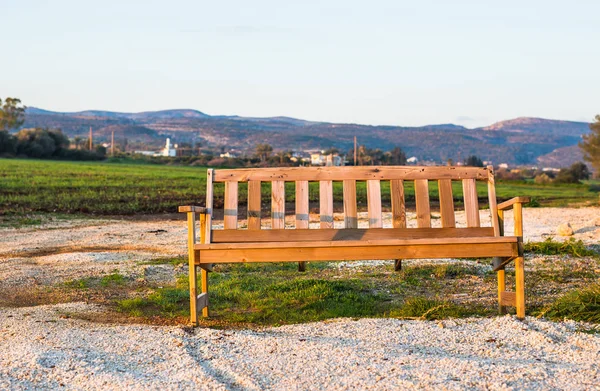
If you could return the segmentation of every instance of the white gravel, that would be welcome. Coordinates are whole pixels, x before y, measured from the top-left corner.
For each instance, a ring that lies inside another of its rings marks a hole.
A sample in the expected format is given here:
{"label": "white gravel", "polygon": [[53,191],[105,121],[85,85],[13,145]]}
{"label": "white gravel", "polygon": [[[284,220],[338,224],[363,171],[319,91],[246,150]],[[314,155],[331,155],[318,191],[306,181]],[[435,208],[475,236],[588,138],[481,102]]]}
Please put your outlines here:
{"label": "white gravel", "polygon": [[545,390],[549,389],[582,390],[600,390],[600,336],[579,332],[576,322],[556,323],[529,318],[523,323],[510,316],[487,319],[467,319],[438,322],[383,319],[340,320],[263,329],[258,331],[197,329],[191,331],[178,327],[102,325],[66,318],[60,314],[95,310],[81,302],[61,305],[4,310],[0,314],[0,389],[23,390],[60,389],[111,390],[174,390],[191,389],[214,390],[357,390],[424,389],[447,390],[470,389],[501,390]]}
{"label": "white gravel", "polygon": [[[341,320],[264,329],[260,331],[196,329],[191,331],[179,327],[98,324],[62,316],[69,313],[101,312],[103,308],[81,303],[14,309],[0,308],[0,390],[81,389],[123,390],[216,389],[222,390],[421,389],[449,390],[460,389],[508,390],[532,389],[600,390],[600,334],[588,334],[577,331],[584,325],[573,322],[555,323],[529,318],[523,323],[509,316],[499,318],[450,320],[439,322],[381,319]],[[184,221],[159,221],[139,222],[108,220],[102,221],[84,220],[66,225],[19,229],[0,229],[0,293],[36,285],[51,285],[69,279],[108,273],[115,269],[157,279],[168,278],[170,265],[142,266],[140,260],[186,255],[186,229]],[[600,207],[578,209],[558,208],[524,209],[525,240],[566,239],[556,236],[556,226],[569,221],[575,232],[574,238],[596,246],[600,241],[600,228],[592,224],[600,214]],[[360,262],[337,263],[338,267],[363,266]],[[489,224],[489,213],[481,211],[482,224]],[[512,227],[512,213],[506,213],[507,226]],[[408,214],[408,226],[414,226],[414,215]],[[384,214],[384,225],[390,225],[389,214]],[[458,212],[457,221],[460,227],[462,217]],[[458,262],[454,260],[439,260],[435,262]]]}

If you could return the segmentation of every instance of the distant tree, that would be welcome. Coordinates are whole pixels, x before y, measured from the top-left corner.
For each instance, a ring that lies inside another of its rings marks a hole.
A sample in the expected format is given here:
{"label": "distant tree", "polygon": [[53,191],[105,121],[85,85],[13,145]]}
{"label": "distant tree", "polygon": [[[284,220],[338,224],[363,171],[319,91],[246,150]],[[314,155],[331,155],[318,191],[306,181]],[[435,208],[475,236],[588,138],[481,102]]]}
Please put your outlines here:
{"label": "distant tree", "polygon": [[389,152],[390,154],[390,158],[389,163],[392,165],[405,165],[406,163],[407,158],[405,154],[400,147],[396,146]]}
{"label": "distant tree", "polygon": [[339,149],[334,147],[331,147],[326,150],[325,149],[324,155],[332,155],[339,154]]}
{"label": "distant tree", "polygon": [[590,124],[590,133],[582,136],[583,141],[579,143],[579,146],[582,151],[584,156],[584,160],[588,161],[596,171],[596,175],[600,175],[600,114],[595,117],[596,122]]}
{"label": "distant tree", "polygon": [[484,166],[483,162],[480,158],[475,155],[472,155],[466,158],[464,162],[466,166],[477,167],[482,167]]}
{"label": "distant tree", "polygon": [[270,155],[272,153],[273,149],[271,145],[264,143],[266,144],[258,144],[256,147],[256,154],[261,160],[261,162],[265,162]]}
{"label": "distant tree", "polygon": [[96,154],[97,154],[100,156],[105,157],[107,152],[107,148],[102,145],[97,145],[95,149]]}
{"label": "distant tree", "polygon": [[22,129],[16,134],[17,144],[17,154],[37,158],[47,158],[59,155],[61,151],[67,149],[69,145],[69,139],[59,130],[52,130],[37,128],[33,129]]}
{"label": "distant tree", "polygon": [[12,155],[16,153],[17,147],[17,141],[15,137],[9,133],[9,130],[19,128],[24,123],[24,117],[25,107],[19,104],[22,102],[16,98],[8,98],[3,102],[0,98],[0,154],[5,154]]}
{"label": "distant tree", "polygon": [[559,170],[560,171],[554,180],[555,183],[580,183],[580,180],[589,179],[590,173],[586,165],[582,162],[576,162],[568,168]]}
{"label": "distant tree", "polygon": [[446,162],[447,166],[453,166],[454,163],[453,159],[450,158],[446,160],[448,161]]}
{"label": "distant tree", "polygon": [[25,112],[25,106],[22,106],[20,100],[16,98],[7,98],[4,102],[0,98],[0,131],[6,131],[19,128],[24,122]]}

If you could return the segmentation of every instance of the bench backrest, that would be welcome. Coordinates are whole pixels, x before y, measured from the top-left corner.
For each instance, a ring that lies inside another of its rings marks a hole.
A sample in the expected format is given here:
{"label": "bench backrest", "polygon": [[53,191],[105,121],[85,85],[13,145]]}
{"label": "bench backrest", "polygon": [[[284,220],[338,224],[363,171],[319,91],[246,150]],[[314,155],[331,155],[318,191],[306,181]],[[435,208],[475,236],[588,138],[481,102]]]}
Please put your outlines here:
{"label": "bench backrest", "polygon": [[[266,168],[208,170],[206,204],[209,211],[205,234],[208,242],[272,241],[370,239],[391,237],[396,238],[486,236],[499,236],[493,168],[460,167],[375,166],[345,167],[322,167]],[[224,230],[213,230],[211,221],[215,183],[224,183]],[[358,229],[356,185],[357,181],[366,181],[369,229]],[[487,185],[492,227],[480,227],[479,206],[476,185],[476,181],[485,181]],[[309,230],[309,182],[319,182],[319,200],[320,230]],[[343,195],[344,229],[334,231],[333,206],[333,182],[343,182]],[[467,228],[456,228],[452,181],[462,181],[462,186]],[[295,182],[295,230],[285,229],[285,182]],[[417,228],[407,228],[404,186],[406,181],[414,181]],[[371,229],[383,228],[381,193],[381,181],[390,181],[391,208],[393,228],[375,231]],[[263,182],[271,183],[271,230],[261,229],[261,186]],[[240,182],[247,182],[248,194],[248,218],[247,229],[238,229],[238,186]],[[438,181],[441,228],[431,228],[429,181]]]}

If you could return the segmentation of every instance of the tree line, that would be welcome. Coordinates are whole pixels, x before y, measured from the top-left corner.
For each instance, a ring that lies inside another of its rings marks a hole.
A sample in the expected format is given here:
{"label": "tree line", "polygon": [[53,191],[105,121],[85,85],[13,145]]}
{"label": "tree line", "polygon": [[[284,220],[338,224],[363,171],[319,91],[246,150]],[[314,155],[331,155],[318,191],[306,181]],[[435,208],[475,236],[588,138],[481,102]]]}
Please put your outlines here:
{"label": "tree line", "polygon": [[105,158],[105,150],[98,149],[94,151],[69,149],[70,141],[68,137],[59,129],[36,128],[30,129],[22,129],[13,135],[8,131],[21,127],[24,122],[25,107],[21,105],[20,99],[15,98],[7,98],[4,102],[0,98],[0,157],[26,157],[44,159],[49,159],[53,158],[71,160],[100,160]]}

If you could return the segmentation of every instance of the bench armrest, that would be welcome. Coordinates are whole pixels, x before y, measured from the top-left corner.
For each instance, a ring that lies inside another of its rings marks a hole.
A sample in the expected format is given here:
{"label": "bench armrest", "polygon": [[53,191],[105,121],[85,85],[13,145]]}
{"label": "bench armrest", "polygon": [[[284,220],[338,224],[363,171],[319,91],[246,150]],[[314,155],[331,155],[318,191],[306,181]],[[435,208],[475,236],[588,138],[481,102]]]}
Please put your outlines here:
{"label": "bench armrest", "polygon": [[205,207],[193,206],[179,206],[178,211],[181,213],[187,213],[191,212],[194,213],[207,214],[207,210]]}
{"label": "bench armrest", "polygon": [[521,204],[530,202],[530,197],[516,197],[501,203],[497,205],[497,209],[500,211],[501,210],[505,210],[511,207],[515,204]]}

